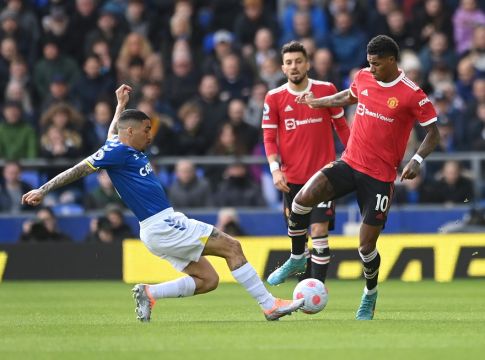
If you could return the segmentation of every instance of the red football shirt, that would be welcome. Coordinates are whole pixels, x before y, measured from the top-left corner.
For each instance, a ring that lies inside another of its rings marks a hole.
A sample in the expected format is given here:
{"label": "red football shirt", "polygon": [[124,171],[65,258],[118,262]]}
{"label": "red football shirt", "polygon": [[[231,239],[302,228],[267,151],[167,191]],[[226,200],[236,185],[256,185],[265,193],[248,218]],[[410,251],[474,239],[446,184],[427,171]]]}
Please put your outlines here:
{"label": "red football shirt", "polygon": [[396,177],[396,171],[403,157],[410,134],[416,120],[423,126],[429,125],[437,120],[437,115],[435,109],[426,95],[417,85],[407,78],[403,72],[393,81],[389,83],[380,82],[375,80],[367,67],[357,73],[350,88],[352,95],[358,99],[357,107],[348,144],[342,158],[347,163],[353,168],[381,181],[388,182],[394,181]]}
{"label": "red football shirt", "polygon": [[345,120],[343,107],[312,109],[306,105],[296,103],[295,98],[304,92],[312,91],[315,97],[321,97],[336,94],[336,87],[331,83],[309,79],[309,83],[305,91],[299,92],[292,91],[287,84],[281,86],[268,92],[266,96],[263,113],[262,126],[264,133],[264,143],[267,156],[278,153],[282,163],[281,169],[285,173],[288,183],[303,184],[317,171],[327,164],[335,159],[335,147],[333,137],[332,125],[334,125],[342,142],[346,144],[349,134],[349,130]]}

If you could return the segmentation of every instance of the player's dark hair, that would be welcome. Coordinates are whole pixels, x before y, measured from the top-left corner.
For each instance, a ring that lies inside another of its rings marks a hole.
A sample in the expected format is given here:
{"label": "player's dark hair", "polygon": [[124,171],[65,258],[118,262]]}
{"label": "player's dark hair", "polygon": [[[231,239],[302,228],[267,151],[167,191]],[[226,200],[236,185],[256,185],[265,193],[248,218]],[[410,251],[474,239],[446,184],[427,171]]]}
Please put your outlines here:
{"label": "player's dark hair", "polygon": [[379,57],[395,56],[394,57],[397,61],[399,57],[399,47],[393,39],[388,36],[384,35],[378,35],[370,40],[367,46],[367,54],[372,55],[376,55]]}
{"label": "player's dark hair", "polygon": [[128,109],[123,111],[120,115],[119,119],[119,123],[127,122],[128,121],[132,121],[141,122],[149,118],[144,112],[134,109]]}
{"label": "player's dark hair", "polygon": [[291,41],[291,42],[284,44],[281,50],[281,56],[283,57],[285,53],[302,52],[306,60],[308,57],[306,50],[302,43],[301,43],[297,41]]}

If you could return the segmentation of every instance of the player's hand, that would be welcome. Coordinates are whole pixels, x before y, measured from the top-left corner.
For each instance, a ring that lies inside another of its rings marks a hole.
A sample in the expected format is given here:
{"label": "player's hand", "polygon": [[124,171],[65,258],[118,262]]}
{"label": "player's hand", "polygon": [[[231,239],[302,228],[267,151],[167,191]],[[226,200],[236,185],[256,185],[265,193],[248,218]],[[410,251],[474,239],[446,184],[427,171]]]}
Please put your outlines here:
{"label": "player's hand", "polygon": [[313,94],[311,91],[302,94],[296,97],[295,101],[300,104],[304,104],[310,106],[308,107],[313,108],[312,103],[313,100],[315,99]]}
{"label": "player's hand", "polygon": [[286,178],[284,174],[281,170],[276,170],[272,172],[273,180],[273,182],[276,188],[281,191],[287,193],[290,191],[290,188],[288,187]]}
{"label": "player's hand", "polygon": [[118,104],[119,105],[125,107],[127,104],[129,100],[129,95],[132,90],[132,88],[125,84],[123,84],[115,91]]}
{"label": "player's hand", "polygon": [[33,189],[27,193],[22,196],[22,204],[27,204],[32,206],[36,206],[40,204],[42,201],[45,195],[43,191],[39,189]]}
{"label": "player's hand", "polygon": [[404,167],[400,180],[401,181],[408,179],[414,179],[420,172],[420,164],[415,160],[411,159],[405,167]]}

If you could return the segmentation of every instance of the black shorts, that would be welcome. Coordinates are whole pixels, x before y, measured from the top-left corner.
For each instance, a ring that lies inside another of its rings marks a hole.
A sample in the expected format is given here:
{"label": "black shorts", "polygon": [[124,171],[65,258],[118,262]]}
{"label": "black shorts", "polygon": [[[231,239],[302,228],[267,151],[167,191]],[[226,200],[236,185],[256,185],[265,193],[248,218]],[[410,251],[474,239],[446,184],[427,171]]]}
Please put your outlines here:
{"label": "black shorts", "polygon": [[[335,205],[333,201],[329,201],[327,202],[323,202],[317,205],[312,209],[310,217],[310,224],[318,223],[329,222],[329,226],[328,230],[333,230],[335,221]],[[290,193],[283,193],[283,199],[285,220],[287,220],[290,213],[291,207],[292,202],[296,195],[303,186],[302,184],[294,184],[288,183],[288,187],[290,188]]]}
{"label": "black shorts", "polygon": [[356,191],[357,199],[364,224],[376,226],[385,224],[391,204],[394,190],[394,182],[383,182],[369,176],[354,169],[342,160],[337,160],[324,167],[321,171],[325,174],[332,185],[335,193],[335,198],[339,198],[347,194]]}

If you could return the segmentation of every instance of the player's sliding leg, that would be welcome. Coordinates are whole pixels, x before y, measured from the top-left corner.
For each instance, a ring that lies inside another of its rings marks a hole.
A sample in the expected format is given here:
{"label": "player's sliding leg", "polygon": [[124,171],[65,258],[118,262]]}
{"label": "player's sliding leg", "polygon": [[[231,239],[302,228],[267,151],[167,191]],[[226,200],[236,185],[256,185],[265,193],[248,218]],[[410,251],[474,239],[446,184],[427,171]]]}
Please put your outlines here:
{"label": "player's sliding leg", "polygon": [[204,249],[203,255],[213,255],[225,258],[228,266],[233,276],[260,305],[267,320],[271,321],[276,320],[283,316],[288,315],[297,310],[303,305],[303,301],[297,300],[286,300],[275,298],[266,288],[253,267],[246,259],[239,242],[228,235],[214,228],[213,232],[209,238]]}
{"label": "player's sliding leg", "polygon": [[305,272],[306,264],[307,261],[304,253],[305,251],[305,244],[307,240],[307,231],[310,220],[310,214],[312,207],[301,206],[294,201],[292,204],[292,209],[288,221],[288,234],[290,237],[292,242],[292,246],[290,258],[280,267],[270,274],[267,280],[270,285],[278,285],[284,282],[289,277],[293,275]]}
{"label": "player's sliding leg", "polygon": [[379,236],[382,226],[373,226],[362,224],[361,231],[361,245],[359,248],[359,254],[362,260],[364,276],[366,280],[366,284],[359,308],[356,313],[356,320],[372,320],[374,315],[377,297],[377,286],[380,261],[380,256],[376,247],[377,237]]}

